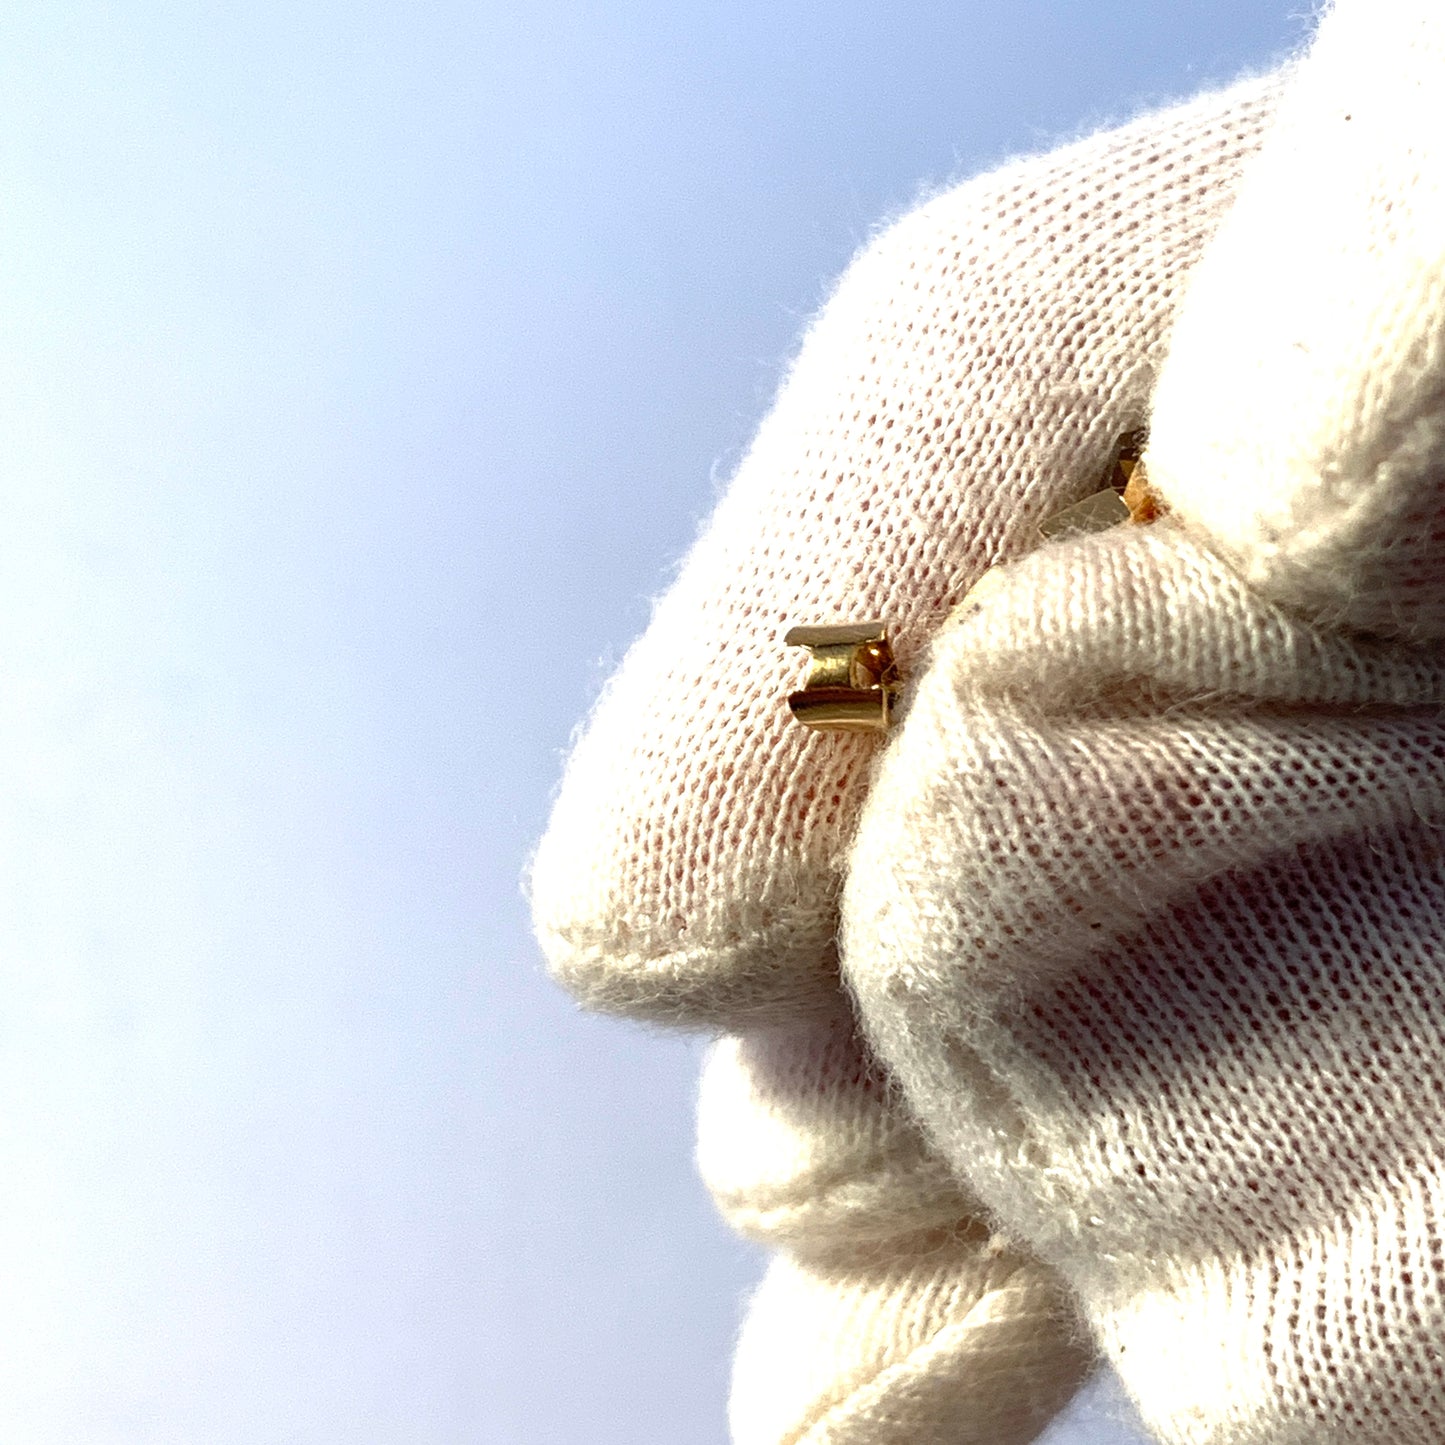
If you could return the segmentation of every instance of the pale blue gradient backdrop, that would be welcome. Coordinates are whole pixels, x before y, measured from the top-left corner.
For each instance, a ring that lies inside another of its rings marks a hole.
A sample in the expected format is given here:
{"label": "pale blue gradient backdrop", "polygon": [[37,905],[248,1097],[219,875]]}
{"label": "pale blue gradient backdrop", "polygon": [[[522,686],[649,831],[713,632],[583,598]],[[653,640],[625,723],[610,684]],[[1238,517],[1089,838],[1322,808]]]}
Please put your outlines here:
{"label": "pale blue gradient backdrop", "polygon": [[[868,231],[927,187],[1264,63],[1302,34],[1284,0],[1078,5],[706,3],[107,3],[11,5],[0,28],[0,463],[0,1439],[26,1445],[721,1445],[727,1351],[756,1258],[721,1231],[690,1171],[694,1045],[580,1017],[542,978],[516,883],[570,734],[736,461],[807,315]],[[1121,1427],[1076,1416],[1055,1441],[1119,1441]]]}

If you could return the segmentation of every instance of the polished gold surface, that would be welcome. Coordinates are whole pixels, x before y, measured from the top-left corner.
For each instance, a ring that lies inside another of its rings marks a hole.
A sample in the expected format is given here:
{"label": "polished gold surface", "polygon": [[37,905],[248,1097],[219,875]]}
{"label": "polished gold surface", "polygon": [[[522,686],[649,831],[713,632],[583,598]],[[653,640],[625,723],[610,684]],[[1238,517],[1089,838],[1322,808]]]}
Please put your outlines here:
{"label": "polished gold surface", "polygon": [[813,659],[802,689],[789,695],[788,703],[796,720],[818,730],[859,731],[883,731],[890,725],[892,702],[901,685],[884,622],[793,627],[784,637],[785,645],[807,648]]}
{"label": "polished gold surface", "polygon": [[1103,488],[1049,517],[1039,527],[1040,534],[1047,540],[1107,530],[1124,522],[1146,524],[1155,520],[1163,510],[1162,503],[1149,487],[1141,455],[1148,436],[1142,430],[1128,433],[1120,437],[1116,445],[1116,456]]}

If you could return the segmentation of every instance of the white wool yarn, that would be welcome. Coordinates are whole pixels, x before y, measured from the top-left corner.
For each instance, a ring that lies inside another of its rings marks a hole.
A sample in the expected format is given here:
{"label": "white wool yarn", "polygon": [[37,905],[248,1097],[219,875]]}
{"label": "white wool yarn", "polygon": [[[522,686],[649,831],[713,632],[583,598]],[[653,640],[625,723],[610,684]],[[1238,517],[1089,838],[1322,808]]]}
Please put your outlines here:
{"label": "white wool yarn", "polygon": [[850,1017],[775,1029],[717,1043],[705,1068],[699,1114],[698,1165],[724,1216],[738,1231],[782,1251],[750,1305],[737,1356],[730,1409],[733,1440],[744,1445],[1025,1445],[1079,1386],[1093,1355],[1067,1296],[1047,1269],[1013,1251],[982,1222],[976,1205],[924,1141],[878,1068],[861,1049]]}
{"label": "white wool yarn", "polygon": [[851,1017],[843,1013],[835,1020],[762,1030],[748,1036],[725,1038],[713,1046],[703,1073],[698,1112],[697,1164],[722,1215],[735,1230],[757,1242],[803,1254],[886,1249],[897,1238],[976,1222],[978,1209],[941,1158],[931,1150],[880,1069],[862,1051]]}
{"label": "white wool yarn", "polygon": [[555,975],[590,1008],[736,1030],[836,1006],[836,899],[874,748],[871,740],[810,733],[793,723],[783,701],[806,667],[782,642],[791,625],[887,615],[904,670],[915,668],[935,627],[988,566],[1034,548],[1039,521],[1102,484],[1120,435],[1142,424],[1181,283],[1224,211],[1269,118],[1276,82],[1260,79],[1013,165],[942,194],[882,234],[855,262],[810,330],[777,401],[703,537],[606,691],[574,752],[530,878],[537,933]]}
{"label": "white wool yarn", "polygon": [[845,906],[845,962],[872,1044],[895,1072],[933,1141],[965,1177],[994,1222],[1070,1281],[1095,1332],[1158,1438],[1200,1445],[1375,1445],[1445,1438],[1445,1376],[1437,1362],[1445,1318],[1445,1201],[1438,1116],[1445,1089],[1445,660],[1325,633],[1266,603],[1173,522],[1060,544],[1010,569],[942,634],[901,736],[882,766],[860,830]]}
{"label": "white wool yarn", "polygon": [[1445,28],[1439,7],[1425,0],[1351,0],[1332,13],[1287,93],[1270,144],[1250,169],[1235,207],[1195,273],[1153,407],[1150,478],[1181,518],[1216,544],[1259,590],[1330,624],[1421,641],[1445,638],[1445,168]]}
{"label": "white wool yarn", "polygon": [[[839,999],[838,900],[878,748],[871,741],[803,731],[783,704],[804,666],[781,642],[792,624],[887,615],[905,673],[918,674],[938,626],[988,568],[1035,578],[1038,522],[1101,485],[1119,436],[1143,423],[1180,295],[1270,121],[1279,81],[1267,77],[1010,166],[941,195],[881,235],[854,263],[817,321],[717,514],[599,704],[574,752],[530,881],[538,935],[555,975],[591,1008],[729,1031],[708,1065],[700,1108],[699,1164],[726,1218],[779,1253],[742,1332],[730,1410],[737,1445],[1024,1445],[1074,1388],[1090,1357],[1055,1269],[1074,1262],[1046,1233],[997,1232],[996,1221],[1051,1176],[1048,1162],[1014,1173],[965,1152],[929,1085],[963,1067],[946,969],[928,953],[905,961],[858,927],[869,901],[852,895],[849,966],[879,1043],[902,1065],[908,1104],[862,1047]],[[1034,708],[1036,657],[1050,655],[1050,704],[1134,697],[1151,707],[1194,696],[1196,634],[1184,630],[1171,673],[1160,664],[1158,595],[1145,588],[1123,634],[1103,636],[1086,624],[1129,568],[1114,537],[1075,551],[1105,570],[1056,597],[1041,574],[1026,607],[1032,650],[1013,647],[1012,622],[968,658],[995,664],[989,706]],[[1212,685],[1255,689],[1251,707],[1289,706],[1293,665],[1326,708],[1413,704],[1434,684],[1364,644],[1345,652],[1250,593],[1214,553],[1160,527],[1140,552],[1180,600],[1233,584],[1239,601],[1235,651]],[[870,817],[860,855],[877,886],[937,869],[937,889],[892,899],[879,928],[954,909],[958,832],[909,808],[918,795],[892,783],[900,829]],[[1048,914],[1048,877],[1027,871],[1009,919],[1063,978],[1074,955],[1048,949],[1050,920],[1096,935],[1085,890],[1076,913]],[[1030,1164],[999,1075],[976,1069],[960,1089],[996,1150]],[[1174,832],[1149,841],[1181,900],[1197,881],[1174,847],[1189,821],[1174,819]],[[951,776],[942,750],[919,750],[930,725],[910,720],[886,751]],[[910,707],[928,716],[930,688],[946,694],[952,629]],[[1389,780],[1366,790],[1355,817],[1394,819],[1399,802]],[[911,967],[938,963],[937,1014],[909,995]],[[1278,796],[1270,826],[1289,831],[1303,811]],[[1117,1315],[1092,1312],[1106,1342]]]}
{"label": "white wool yarn", "polygon": [[800,1261],[784,1255],[774,1262],[752,1301],[738,1348],[728,1416],[736,1445],[1028,1445],[1074,1393],[1093,1355],[1059,1286],[1047,1271],[992,1242],[986,1228],[969,1233],[916,1238],[881,1258],[844,1255]]}
{"label": "white wool yarn", "polygon": [[[1445,569],[1440,530],[1445,233],[1438,220],[1445,11],[1393,3],[1340,7],[1327,20],[1231,217],[1191,284],[1160,386],[1149,472],[1174,509],[1161,522],[1053,545],[1003,571],[943,629],[861,820],[844,906],[844,964],[869,1038],[943,1154],[964,1174],[992,1219],[1066,1278],[1145,1419],[1162,1441],[1191,1445],[1433,1445],[1445,1437],[1445,1134],[1445,647]],[[1362,141],[1338,144],[1341,99]],[[1332,278],[1308,307],[1300,278]]]}

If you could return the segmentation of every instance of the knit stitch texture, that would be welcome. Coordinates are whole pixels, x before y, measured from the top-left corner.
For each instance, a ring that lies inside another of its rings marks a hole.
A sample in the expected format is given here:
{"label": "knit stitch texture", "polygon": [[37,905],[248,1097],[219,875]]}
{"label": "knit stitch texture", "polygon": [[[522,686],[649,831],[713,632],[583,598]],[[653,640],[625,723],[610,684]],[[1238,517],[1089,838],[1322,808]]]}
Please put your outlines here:
{"label": "knit stitch texture", "polygon": [[986,1222],[980,1199],[921,1132],[908,1104],[858,1034],[837,973],[838,902],[849,847],[878,750],[870,740],[804,732],[783,705],[803,666],[781,643],[792,624],[886,615],[904,673],[917,673],[938,624],[989,568],[1035,551],[1040,521],[1101,485],[1120,436],[1142,424],[1179,294],[1269,121],[1278,81],[1256,80],[1000,170],[941,195],[884,233],[857,259],[810,331],[778,399],[707,531],[607,690],[574,753],[531,879],[537,930],[555,974],[589,1007],[728,1030],[706,1068],[699,1118],[699,1165],[726,1219],[780,1253],[747,1314],[729,1409],[737,1445],[1024,1445],[1074,1391],[1093,1350],[1057,1275]]}
{"label": "knit stitch texture", "polygon": [[1445,637],[1441,559],[1445,544],[1445,136],[1440,97],[1445,68],[1445,30],[1436,7],[1419,0],[1356,1],[1337,6],[1290,86],[1271,140],[1245,178],[1237,203],[1195,274],[1153,408],[1150,479],[1182,519],[1214,542],[1258,590],[1330,625],[1424,642]]}
{"label": "knit stitch texture", "polygon": [[813,735],[791,723],[783,702],[804,668],[781,640],[795,623],[887,616],[904,672],[914,671],[937,624],[989,566],[1035,548],[1039,521],[1101,484],[1120,435],[1142,424],[1181,282],[1229,203],[1242,161],[1256,148],[1270,112],[1275,81],[1254,81],[987,175],[943,194],[884,233],[857,259],[812,327],[782,391],[709,527],[606,691],[574,753],[530,879],[537,932],[556,976],[591,1008],[732,1029],[835,1008],[837,895],[874,748],[868,739]]}
{"label": "knit stitch texture", "polygon": [[1050,1272],[1013,1250],[981,1221],[977,1204],[931,1149],[856,1036],[850,1016],[766,1031],[715,1045],[705,1071],[699,1115],[699,1167],[726,1219],[741,1232],[782,1252],[752,1302],[738,1351],[731,1410],[734,1439],[751,1445],[993,1445],[1030,1440],[1079,1385],[1093,1355],[1070,1302]]}
{"label": "knit stitch texture", "polygon": [[1445,1090],[1445,577],[1440,548],[1445,425],[1445,230],[1440,224],[1445,13],[1414,0],[1338,6],[1299,71],[1232,213],[1192,279],[1160,384],[1147,468],[1171,509],[1162,522],[1054,544],[999,572],[943,629],[861,819],[844,906],[844,963],[869,1038],[935,1142],[997,1223],[1066,1279],[1145,1417],[1162,1440],[1197,1445],[1422,1445],[1445,1438],[1445,1152],[1438,1123]]}
{"label": "knit stitch texture", "polygon": [[1439,1103],[1445,1098],[1445,848],[1445,661],[1327,633],[1267,604],[1175,524],[1065,542],[1019,564],[944,630],[897,747],[884,762],[861,829],[845,907],[845,960],[870,1034],[935,1141],[983,1201],[986,1214],[1071,1282],[1104,1346],[1160,1439],[1222,1445],[1435,1441],[1445,1436],[1445,1376],[1437,1365],[1445,1302]]}

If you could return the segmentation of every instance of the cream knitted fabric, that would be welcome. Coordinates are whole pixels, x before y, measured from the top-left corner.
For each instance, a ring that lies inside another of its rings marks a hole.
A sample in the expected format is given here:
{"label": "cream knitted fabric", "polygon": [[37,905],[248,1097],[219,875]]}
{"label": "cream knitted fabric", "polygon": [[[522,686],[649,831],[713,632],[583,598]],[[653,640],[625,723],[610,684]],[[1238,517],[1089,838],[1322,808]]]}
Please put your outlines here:
{"label": "cream knitted fabric", "polygon": [[779,400],[706,535],[607,693],[575,753],[532,879],[539,935],[559,976],[592,1006],[755,1031],[718,1047],[704,1084],[698,1159],[726,1217],[785,1252],[749,1312],[731,1405],[738,1445],[905,1445],[1024,1442],[1070,1393],[1086,1359],[1051,1276],[995,1239],[858,1050],[839,1008],[833,946],[842,858],[865,788],[871,743],[798,730],[780,702],[799,672],[780,640],[793,622],[888,613],[905,668],[918,660],[931,628],[991,563],[1033,548],[1037,521],[1099,484],[1119,434],[1140,423],[1179,283],[1226,205],[1241,161],[1256,145],[1271,103],[1272,84],[1256,81],[960,187],[891,229],[859,259],[810,333]]}
{"label": "cream knitted fabric", "polygon": [[943,635],[898,744],[884,762],[861,829],[846,904],[845,960],[871,1036],[936,1140],[1003,1227],[1067,1277],[1147,1420],[1165,1440],[1231,1443],[1435,1441],[1445,1436],[1445,1376],[1437,1362],[1445,1311],[1439,1102],[1445,1098],[1445,863],[1439,839],[1445,820],[1445,663],[1329,637],[1265,605],[1176,526],[1164,523],[1051,548],[1014,568]]}
{"label": "cream knitted fabric", "polygon": [[977,1205],[964,1194],[946,1164],[932,1151],[856,1040],[851,1016],[772,1029],[716,1043],[704,1071],[698,1113],[697,1166],[721,1213],[734,1229],[762,1244],[813,1254],[847,1249],[877,1251],[899,1237],[952,1227],[977,1217]]}
{"label": "cream knitted fabric", "polygon": [[1445,29],[1438,6],[1419,0],[1349,1],[1333,15],[1296,80],[1269,147],[1251,171],[1233,213],[1191,282],[1191,297],[1154,403],[1151,479],[1181,517],[1212,537],[1261,591],[1331,622],[1421,640],[1445,637],[1445,590],[1438,584],[1445,538],[1445,111]]}
{"label": "cream knitted fabric", "polygon": [[751,1304],[737,1359],[731,1408],[733,1438],[748,1445],[1025,1445],[1078,1387],[1092,1356],[1071,1306],[1048,1271],[1011,1250],[980,1221],[977,1207],[922,1138],[856,1040],[850,1017],[777,1029],[716,1044],[705,1071],[699,1115],[699,1166],[721,1209],[735,1229],[784,1251]]}
{"label": "cream knitted fabric", "polygon": [[[1425,1445],[1445,1438],[1445,1133],[1445,648],[1445,569],[1438,542],[1445,246],[1435,201],[1445,18],[1431,6],[1373,1],[1328,19],[1220,241],[1225,271],[1257,264],[1245,306],[1226,298],[1209,252],[1171,344],[1149,464],[1177,510],[1161,522],[1053,545],[1004,570],[940,633],[902,733],[883,760],[859,831],[844,908],[844,960],[868,1034],[930,1133],[1000,1225],[1066,1276],[1144,1416],[1162,1440],[1215,1445]],[[1315,274],[1316,244],[1336,287],[1309,316],[1293,273]],[[1340,149],[1326,97],[1340,99],[1368,143]],[[1337,231],[1317,229],[1333,186],[1350,199]],[[1299,336],[1305,376],[1284,355]]]}
{"label": "cream knitted fabric", "polygon": [[856,261],[811,329],[779,397],[703,538],[603,696],[572,758],[531,878],[537,932],[556,975],[590,1007],[734,1029],[833,1006],[837,891],[874,744],[866,739],[814,735],[792,723],[783,701],[804,668],[781,640],[794,623],[888,616],[904,670],[918,666],[930,633],[987,566],[1033,548],[1039,521],[1101,484],[1120,434],[1141,424],[1180,283],[1229,201],[1241,161],[1255,149],[1271,105],[1273,82],[1254,81],[997,172],[941,195],[883,234]]}
{"label": "cream knitted fabric", "polygon": [[1040,1267],[992,1244],[986,1228],[913,1240],[880,1258],[778,1259],[755,1297],[738,1347],[729,1415],[734,1441],[749,1445],[1026,1445],[1075,1392],[1091,1355],[1081,1336],[1064,1333],[1070,1319],[1057,1286]]}
{"label": "cream knitted fabric", "polygon": [[731,1030],[707,1069],[700,1120],[699,1162],[727,1218],[782,1253],[748,1313],[730,1408],[738,1445],[965,1445],[1023,1445],[1072,1390],[1086,1357],[1055,1277],[992,1233],[860,1051],[840,1010],[836,956],[838,891],[877,745],[799,729],[782,703],[803,669],[781,640],[794,623],[887,615],[905,672],[920,667],[932,632],[988,566],[1034,550],[1039,521],[1101,484],[1119,436],[1142,423],[1179,291],[1267,125],[1276,85],[1257,80],[1000,171],[940,196],[883,234],[859,257],[810,331],[777,402],[711,524],[602,699],[573,755],[531,878],[537,930],[555,974],[591,1007]]}

